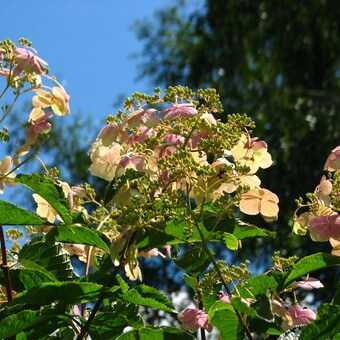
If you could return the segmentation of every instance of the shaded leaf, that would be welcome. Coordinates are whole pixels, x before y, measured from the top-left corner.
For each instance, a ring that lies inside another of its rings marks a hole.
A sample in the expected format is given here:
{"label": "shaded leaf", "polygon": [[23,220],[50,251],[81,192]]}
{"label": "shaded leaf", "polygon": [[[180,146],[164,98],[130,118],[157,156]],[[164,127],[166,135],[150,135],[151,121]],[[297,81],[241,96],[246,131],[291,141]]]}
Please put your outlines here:
{"label": "shaded leaf", "polygon": [[52,282],[48,283],[43,283],[38,287],[34,287],[29,290],[23,292],[16,295],[15,299],[13,300],[13,304],[27,304],[31,306],[41,306],[50,304],[56,301],[61,301],[66,304],[82,303],[94,300],[102,291],[102,285],[86,282]]}
{"label": "shaded leaf", "polygon": [[109,247],[101,237],[105,237],[99,232],[95,230],[86,227],[75,225],[58,225],[48,232],[46,236],[46,240],[52,240],[64,243],[83,244],[93,246],[103,250],[109,254]]}
{"label": "shaded leaf", "polygon": [[24,310],[16,314],[10,315],[0,321],[0,339],[4,339],[12,336],[22,331],[31,326],[34,322],[39,316],[37,311],[29,310]]}
{"label": "shaded leaf", "polygon": [[162,310],[170,313],[174,311],[174,308],[171,303],[164,294],[159,291],[159,290],[149,286],[143,285],[139,285],[131,289],[122,295],[121,298],[126,301],[134,304],[139,305],[147,306],[153,308]]}
{"label": "shaded leaf", "polygon": [[203,247],[193,247],[192,249],[188,249],[185,254],[185,255],[175,260],[176,265],[183,269],[184,270],[189,274],[193,275],[194,274],[199,274],[203,272],[209,264],[210,262],[210,258],[207,254]]}
{"label": "shaded leaf", "polygon": [[71,264],[69,255],[65,252],[63,250],[61,246],[56,244],[50,244],[45,242],[41,239],[42,240],[33,240],[25,245],[19,252],[19,262],[24,264],[24,261],[30,261],[42,267],[47,271],[54,275],[58,280],[63,281],[69,279],[73,277]]}

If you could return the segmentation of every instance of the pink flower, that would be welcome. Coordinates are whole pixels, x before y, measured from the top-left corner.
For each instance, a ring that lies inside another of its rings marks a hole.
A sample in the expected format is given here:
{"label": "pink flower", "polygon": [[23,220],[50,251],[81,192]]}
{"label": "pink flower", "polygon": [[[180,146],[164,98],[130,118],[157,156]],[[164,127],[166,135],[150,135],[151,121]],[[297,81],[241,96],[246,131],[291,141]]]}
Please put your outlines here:
{"label": "pink flower", "polygon": [[256,150],[263,149],[267,149],[267,143],[264,141],[260,140],[259,141],[257,137],[253,137],[255,138],[249,138],[246,143],[245,146],[246,148]]}
{"label": "pink flower", "polygon": [[131,168],[132,169],[139,171],[143,171],[144,169],[144,157],[137,155],[131,154],[127,154],[123,156],[122,157],[119,163],[119,166],[125,169]]}
{"label": "pink flower", "polygon": [[28,72],[29,73],[35,73],[40,75],[46,73],[48,65],[44,60],[37,56],[35,52],[26,48],[17,48],[16,51],[16,66],[14,70],[14,74],[17,75],[24,71]]}
{"label": "pink flower", "polygon": [[339,170],[340,170],[340,145],[339,145],[332,150],[327,159],[324,165],[324,170],[332,171]]}
{"label": "pink flower", "polygon": [[336,239],[340,238],[340,217],[339,213],[334,215],[320,216],[312,219],[309,226],[309,229],[311,237],[314,241],[328,241],[331,237]]}
{"label": "pink flower", "polygon": [[310,277],[308,278],[303,278],[303,280],[299,281],[298,281],[292,286],[297,287],[307,290],[309,290],[323,288],[324,286],[319,280],[315,278]]}
{"label": "pink flower", "polygon": [[183,328],[192,332],[196,332],[199,328],[203,328],[206,329],[209,333],[212,329],[212,327],[209,323],[207,314],[203,311],[199,309],[195,308],[187,308],[179,314],[178,318],[181,322],[183,326]]}
{"label": "pink flower", "polygon": [[141,124],[147,125],[149,127],[154,126],[158,121],[159,120],[157,116],[157,110],[152,108],[150,108],[145,110],[143,109],[139,110],[132,113],[127,117],[127,123],[129,127],[136,127]]}
{"label": "pink flower", "polygon": [[153,137],[155,134],[155,132],[153,128],[149,128],[145,126],[142,126],[137,129],[137,134],[129,137],[129,143],[133,144],[138,143],[142,143],[148,139],[149,138]]}
{"label": "pink flower", "polygon": [[50,116],[51,117],[50,113],[43,112],[43,115],[41,116],[37,119],[31,122],[31,124],[28,130],[29,141],[31,138],[35,139],[38,135],[48,133],[51,129],[52,125],[49,121]]}
{"label": "pink flower", "polygon": [[184,103],[180,104],[173,104],[168,108],[164,110],[163,111],[164,115],[164,119],[171,119],[180,118],[191,117],[197,114],[197,111],[193,104],[189,103]]}
{"label": "pink flower", "polygon": [[185,140],[185,138],[183,136],[175,134],[168,134],[164,136],[163,141],[168,144],[173,145],[177,145],[184,144]]}
{"label": "pink flower", "polygon": [[230,299],[229,295],[223,292],[220,292],[218,295],[219,300],[220,300],[225,303],[227,304],[230,303]]}
{"label": "pink flower", "polygon": [[289,307],[288,312],[291,318],[292,318],[293,324],[295,326],[300,325],[304,325],[309,323],[316,319],[316,315],[315,312],[308,308],[304,308],[301,306],[297,304],[296,304]]}
{"label": "pink flower", "polygon": [[104,146],[109,146],[118,141],[124,141],[128,139],[128,135],[126,131],[121,128],[123,127],[112,123],[108,123],[99,133],[98,137],[101,141]]}

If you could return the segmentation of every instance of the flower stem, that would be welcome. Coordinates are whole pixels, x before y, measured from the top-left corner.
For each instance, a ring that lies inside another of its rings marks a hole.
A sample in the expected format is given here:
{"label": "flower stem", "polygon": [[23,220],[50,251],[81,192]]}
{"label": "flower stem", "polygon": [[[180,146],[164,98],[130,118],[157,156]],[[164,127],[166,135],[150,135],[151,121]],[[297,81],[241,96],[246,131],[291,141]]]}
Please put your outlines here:
{"label": "flower stem", "polygon": [[[222,284],[229,295],[231,294],[230,290],[226,282],[225,281],[216,261],[208,246],[201,229],[200,228],[199,224],[197,223],[196,225],[202,241],[203,246],[213,265],[219,277]],[[244,329],[248,339],[253,340],[253,336],[252,336],[247,324],[239,312],[234,307],[234,310],[236,314]]]}
{"label": "flower stem", "polygon": [[7,300],[9,303],[13,301],[12,292],[12,288],[10,275],[7,260],[7,254],[6,247],[5,238],[3,230],[3,226],[0,226],[0,239],[1,247],[2,261],[1,266],[4,274],[5,280],[5,284]]}

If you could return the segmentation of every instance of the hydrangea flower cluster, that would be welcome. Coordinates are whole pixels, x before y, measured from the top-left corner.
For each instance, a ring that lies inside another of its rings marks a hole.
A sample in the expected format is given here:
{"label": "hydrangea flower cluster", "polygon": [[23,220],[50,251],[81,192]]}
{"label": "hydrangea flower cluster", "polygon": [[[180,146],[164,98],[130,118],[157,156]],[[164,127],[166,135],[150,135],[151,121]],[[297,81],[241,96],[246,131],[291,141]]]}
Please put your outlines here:
{"label": "hydrangea flower cluster", "polygon": [[297,234],[303,235],[309,232],[311,239],[318,242],[330,242],[333,249],[331,254],[340,256],[340,169],[340,146],[336,146],[330,153],[324,165],[324,170],[326,174],[322,176],[320,182],[316,187],[313,193],[308,193],[306,203],[301,199],[297,200],[298,206],[295,214],[293,231]]}
{"label": "hydrangea flower cluster", "polygon": [[[26,39],[20,39],[20,45],[16,46],[12,41],[8,40],[0,41],[0,81],[5,83],[4,88],[0,94],[0,99],[5,99],[9,98],[9,91],[12,90],[14,97],[9,105],[3,106],[3,114],[0,118],[0,124],[3,124],[5,120],[11,113],[15,105],[20,97],[25,94],[33,94],[32,101],[32,109],[29,115],[26,125],[26,141],[24,145],[18,146],[13,155],[5,156],[0,162],[0,190],[3,191],[4,185],[13,185],[15,176],[14,172],[22,163],[21,157],[35,153],[44,136],[49,133],[52,127],[51,121],[52,115],[65,116],[70,112],[69,105],[69,96],[63,87],[55,78],[48,75],[48,63],[38,56],[37,51],[33,49],[30,42]],[[2,130],[3,142],[10,138],[10,133],[6,127],[1,126]]]}
{"label": "hydrangea flower cluster", "polygon": [[[126,110],[108,118],[107,124],[99,133],[89,152],[91,160],[90,172],[95,176],[105,180],[114,192],[110,200],[108,214],[117,216],[116,234],[112,241],[112,251],[115,263],[119,263],[118,258],[124,248],[124,243],[138,231],[159,230],[169,220],[187,213],[188,208],[196,214],[207,203],[211,202],[222,205],[230,213],[238,206],[241,212],[250,215],[260,214],[267,220],[275,220],[278,215],[278,196],[261,186],[261,182],[256,173],[260,168],[265,169],[271,165],[272,161],[265,142],[251,137],[250,132],[253,127],[251,120],[244,115],[229,115],[225,123],[215,119],[212,113],[221,110],[220,100],[213,90],[200,90],[196,94],[186,87],[169,87],[163,99],[157,91],[154,96],[147,97],[136,94],[125,103]],[[142,277],[136,259],[138,252],[129,240],[129,252],[125,251],[123,262],[129,264],[126,268],[130,280]]]}

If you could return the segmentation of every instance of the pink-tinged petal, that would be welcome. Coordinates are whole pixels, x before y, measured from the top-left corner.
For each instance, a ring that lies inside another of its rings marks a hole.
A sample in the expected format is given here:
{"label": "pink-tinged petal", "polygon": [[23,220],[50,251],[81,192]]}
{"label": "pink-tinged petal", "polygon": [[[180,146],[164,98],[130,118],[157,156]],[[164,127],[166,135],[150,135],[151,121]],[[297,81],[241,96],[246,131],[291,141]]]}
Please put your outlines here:
{"label": "pink-tinged petal", "polygon": [[332,171],[339,170],[340,170],[340,145],[339,145],[332,150],[327,159],[324,165],[324,170]]}
{"label": "pink-tinged petal", "polygon": [[26,48],[17,48],[16,51],[16,56],[15,63],[16,61],[16,66],[13,73],[16,75],[20,74],[23,71],[39,74],[40,75],[46,73],[48,65],[45,61],[36,55],[33,51]]}
{"label": "pink-tinged petal", "polygon": [[241,197],[241,200],[239,205],[240,211],[246,214],[251,215],[255,215],[259,214],[261,206],[261,201],[259,198],[251,196],[246,196],[244,193]]}
{"label": "pink-tinged petal", "polygon": [[309,277],[310,278],[305,278],[302,280],[298,281],[292,286],[297,287],[307,290],[309,290],[322,288],[325,286],[319,280],[315,278]]}
{"label": "pink-tinged petal", "polygon": [[230,298],[229,295],[223,292],[220,292],[218,295],[219,300],[227,304],[231,303],[230,302]]}
{"label": "pink-tinged petal", "polygon": [[194,332],[198,330],[199,328],[203,328],[209,331],[209,333],[212,329],[212,327],[209,323],[207,314],[203,311],[199,309],[195,308],[187,308],[179,314],[178,318],[181,322],[184,329]]}
{"label": "pink-tinged petal", "polygon": [[158,121],[159,120],[157,116],[157,110],[152,108],[146,109],[148,110],[141,109],[131,113],[126,117],[126,121],[129,127],[132,128],[138,127],[140,124],[146,125],[149,127],[154,126]]}
{"label": "pink-tinged petal", "polygon": [[182,118],[191,117],[197,114],[197,111],[193,104],[189,103],[183,103],[179,104],[175,104],[171,105],[168,109],[163,110],[164,118],[165,119],[169,119]]}
{"label": "pink-tinged petal", "polygon": [[328,181],[325,176],[323,176],[320,181],[319,185],[317,186],[315,191],[317,195],[322,197],[331,195],[332,189],[332,183],[329,179]]}
{"label": "pink-tinged petal", "polygon": [[313,218],[310,222],[309,229],[311,237],[314,241],[321,241],[319,242],[328,241],[331,237],[336,239],[340,238],[340,217],[339,213],[334,215],[321,216]]}
{"label": "pink-tinged petal", "polygon": [[253,137],[255,138],[249,138],[245,145],[246,148],[256,150],[263,149],[267,149],[267,143],[264,141],[260,140],[259,141],[257,137]]}
{"label": "pink-tinged petal", "polygon": [[292,317],[294,326],[299,325],[304,325],[309,323],[316,319],[316,315],[315,312],[308,308],[304,308],[301,306],[297,304],[296,304],[289,307],[288,312],[291,317]]}
{"label": "pink-tinged petal", "polygon": [[131,144],[139,143],[143,143],[145,141],[149,138],[153,137],[155,134],[155,132],[153,128],[149,128],[145,126],[138,127],[136,135],[133,135],[129,136],[129,141],[127,141]]}
{"label": "pink-tinged petal", "polygon": [[126,169],[130,168],[139,171],[143,171],[144,169],[144,157],[142,156],[131,154],[123,155],[118,165],[124,169]]}
{"label": "pink-tinged petal", "polygon": [[175,134],[168,134],[164,136],[163,141],[165,143],[171,145],[177,145],[184,144],[185,140],[185,138],[183,136]]}

